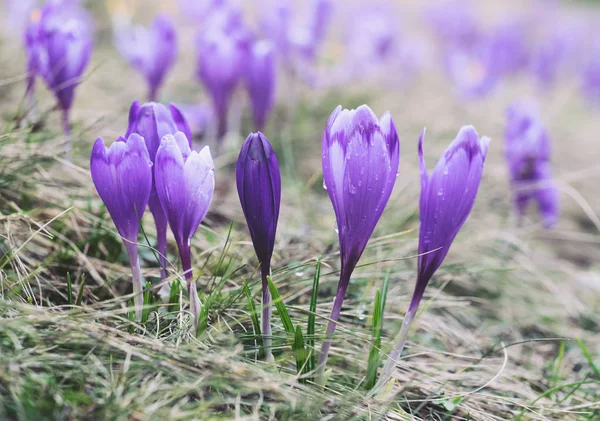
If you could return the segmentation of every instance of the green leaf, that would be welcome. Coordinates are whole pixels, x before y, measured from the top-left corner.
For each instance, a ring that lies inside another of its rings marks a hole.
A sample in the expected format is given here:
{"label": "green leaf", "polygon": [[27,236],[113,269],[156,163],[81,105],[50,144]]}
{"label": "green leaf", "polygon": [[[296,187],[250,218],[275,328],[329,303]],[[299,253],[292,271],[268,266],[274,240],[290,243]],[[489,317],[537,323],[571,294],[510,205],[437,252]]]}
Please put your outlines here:
{"label": "green leaf", "polygon": [[600,379],[600,369],[595,365],[592,357],[584,343],[581,339],[577,338],[576,340],[590,366],[596,377],[596,378]]}
{"label": "green leaf", "polygon": [[71,277],[69,272],[68,271],[66,276],[67,284],[67,296],[68,304],[71,305],[73,304],[72,289],[72,282]]}
{"label": "green leaf", "polygon": [[81,306],[83,298],[84,289],[85,279],[85,275],[84,273],[81,277],[81,281],[79,287],[78,295],[76,300],[76,304],[77,306]]}
{"label": "green leaf", "polygon": [[442,401],[442,404],[447,411],[452,412],[459,406],[462,401],[462,397],[458,396],[451,399],[449,399]]}
{"label": "green leaf", "polygon": [[267,276],[268,286],[272,297],[272,301],[276,308],[280,317],[285,331],[291,337],[295,337],[295,330],[286,307],[282,300],[280,295],[277,290],[277,289],[272,281],[270,276]]}
{"label": "green leaf", "polygon": [[175,279],[177,280],[172,281],[170,286],[169,303],[168,310],[172,313],[176,313],[180,312],[180,303],[181,283],[179,279]]}
{"label": "green leaf", "polygon": [[[295,330],[294,341],[292,347],[293,352],[296,363],[297,371],[298,375],[306,371],[306,364],[307,350],[305,346],[302,330],[300,325],[297,325]],[[300,383],[306,383],[306,378],[299,378]]]}
{"label": "green leaf", "polygon": [[369,390],[373,388],[376,382],[377,376],[377,372],[379,365],[379,354],[381,343],[381,312],[382,308],[381,301],[381,294],[380,290],[377,290],[375,296],[372,323],[372,331],[371,342],[368,360],[368,363],[365,388]]}
{"label": "green leaf", "polygon": [[151,296],[152,294],[150,289],[151,285],[150,281],[146,282],[146,286],[143,297],[143,304],[142,323],[146,323],[148,321],[149,315],[151,308]]}
{"label": "green leaf", "polygon": [[312,372],[316,367],[316,354],[314,346],[315,340],[315,332],[316,310],[318,298],[318,294],[320,275],[321,263],[319,259],[316,264],[315,273],[313,279],[313,284],[310,304],[309,309],[307,332],[307,349],[311,354],[307,366],[307,372]]}

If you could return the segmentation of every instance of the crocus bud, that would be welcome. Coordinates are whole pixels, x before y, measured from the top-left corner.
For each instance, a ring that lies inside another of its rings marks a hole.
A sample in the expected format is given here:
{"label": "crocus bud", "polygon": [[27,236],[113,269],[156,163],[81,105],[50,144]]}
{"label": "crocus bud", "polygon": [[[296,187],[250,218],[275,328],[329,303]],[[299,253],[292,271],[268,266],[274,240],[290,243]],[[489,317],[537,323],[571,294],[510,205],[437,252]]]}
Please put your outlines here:
{"label": "crocus bud", "polygon": [[509,168],[515,208],[519,218],[523,218],[527,206],[532,199],[536,200],[545,228],[551,228],[556,222],[559,215],[559,202],[558,193],[553,181],[550,160],[550,144],[548,132],[543,126],[539,118],[537,108],[534,104],[526,102],[515,102],[507,110],[507,123],[505,133],[505,155]]}
{"label": "crocus bud", "polygon": [[221,140],[227,132],[227,118],[230,105],[236,87],[241,78],[246,54],[245,44],[236,37],[218,29],[208,32],[204,31],[199,33],[197,39],[197,75],[210,95],[217,120],[217,139]]}
{"label": "crocus bud", "polygon": [[175,28],[170,18],[163,15],[156,17],[149,28],[138,26],[119,29],[115,36],[115,43],[117,48],[130,65],[142,73],[146,79],[149,87],[149,101],[155,101],[157,94],[157,90],[162,84],[167,73],[175,63],[177,55],[177,38]]}
{"label": "crocus bud", "polygon": [[248,55],[247,63],[244,69],[245,82],[247,87],[252,107],[254,125],[256,130],[264,130],[268,116],[273,106],[275,97],[276,77],[277,71],[276,67],[275,54],[272,44],[267,41],[255,42]]}
{"label": "crocus bud", "polygon": [[267,355],[270,355],[271,314],[270,297],[267,280],[271,272],[271,267],[270,263],[273,251],[281,198],[281,178],[277,158],[269,141],[261,132],[250,134],[243,145],[237,163],[236,174],[237,188],[244,215],[246,219],[256,254],[260,263],[262,278],[262,332],[265,336]]}
{"label": "crocus bud", "polygon": [[[341,275],[327,330],[328,336],[334,332],[351,275],[389,199],[398,173],[399,159],[399,140],[393,120],[387,111],[379,120],[368,106],[364,105],[355,110],[342,110],[340,105],[330,116],[323,136],[322,149],[322,164],[325,184],[334,208],[337,221],[341,260]],[[323,344],[320,358],[321,370],[324,368],[330,343],[330,339]]]}
{"label": "crocus bud", "polygon": [[[162,137],[168,134],[174,134],[179,131],[183,132],[189,140],[191,137],[190,131],[186,121],[181,112],[176,106],[170,104],[168,109],[164,105],[157,103],[147,103],[141,106],[138,101],[134,101],[130,107],[129,120],[129,125],[126,136],[136,133],[143,137],[145,141],[151,161],[154,162]],[[157,196],[154,182],[149,202],[149,207],[155,221],[157,233],[157,249],[159,256],[161,267],[161,278],[165,280],[166,276],[164,268],[166,267],[167,227],[167,219],[161,204]]]}
{"label": "crocus bud", "polygon": [[208,146],[204,147],[200,153],[190,150],[189,141],[182,132],[178,132],[174,135],[167,135],[162,138],[155,160],[155,181],[157,194],[177,244],[188,285],[195,329],[197,327],[200,309],[200,304],[191,268],[191,239],[207,212],[212,200],[215,185],[214,176],[214,165]]}
{"label": "crocus bud", "polygon": [[428,173],[423,154],[424,129],[419,141],[419,152],[421,175],[421,192],[419,204],[420,216],[418,271],[416,286],[398,338],[398,342],[385,365],[383,381],[387,381],[396,361],[402,350],[407,336],[409,327],[416,313],[426,287],[431,278],[442,263],[447,254],[454,239],[469,215],[474,203],[481,179],[483,168],[490,140],[487,136],[480,139],[473,126],[464,126],[441,157],[431,174]]}
{"label": "crocus bud", "polygon": [[148,203],[152,187],[152,164],[143,138],[134,132],[126,139],[121,137],[108,148],[104,147],[104,142],[100,137],[94,144],[91,156],[91,173],[94,184],[124,242],[131,264],[133,279],[134,300],[137,320],[141,320],[143,301],[141,292],[143,288],[139,264],[137,244],[139,224]]}

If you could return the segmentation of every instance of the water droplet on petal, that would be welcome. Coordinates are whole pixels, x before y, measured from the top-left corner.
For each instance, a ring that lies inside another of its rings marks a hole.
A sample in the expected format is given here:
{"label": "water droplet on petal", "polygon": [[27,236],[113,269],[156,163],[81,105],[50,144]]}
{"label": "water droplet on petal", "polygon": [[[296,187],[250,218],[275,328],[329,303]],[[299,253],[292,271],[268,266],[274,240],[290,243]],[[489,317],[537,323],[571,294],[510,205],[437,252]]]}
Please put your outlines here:
{"label": "water droplet on petal", "polygon": [[325,180],[323,180],[323,184],[322,185],[325,190],[327,190],[327,186],[325,182]]}

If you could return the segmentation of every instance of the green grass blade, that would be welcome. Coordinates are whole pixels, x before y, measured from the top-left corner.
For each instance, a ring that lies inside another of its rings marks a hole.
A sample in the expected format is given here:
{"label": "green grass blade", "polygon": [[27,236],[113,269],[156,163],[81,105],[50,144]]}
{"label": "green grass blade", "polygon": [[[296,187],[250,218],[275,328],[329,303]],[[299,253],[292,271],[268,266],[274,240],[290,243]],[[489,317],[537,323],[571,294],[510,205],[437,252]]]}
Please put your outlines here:
{"label": "green grass blade", "polygon": [[390,275],[390,270],[388,270],[384,279],[384,280],[381,292],[381,314],[382,318],[381,323],[383,327],[383,320],[385,313],[385,308],[387,297],[388,288]]}
{"label": "green grass blade", "polygon": [[147,281],[146,286],[143,297],[143,304],[142,323],[146,323],[148,320],[151,307],[151,302],[152,296],[150,288],[151,286],[151,282]]}
{"label": "green grass blade", "polygon": [[314,349],[315,337],[314,338],[315,332],[316,310],[317,305],[319,284],[321,267],[321,262],[317,261],[315,272],[313,279],[313,284],[310,304],[309,309],[307,332],[307,349],[311,354],[307,364],[307,371],[310,372],[314,370],[316,366],[316,353]]}
{"label": "green grass blade", "polygon": [[595,365],[592,357],[584,343],[581,339],[577,338],[576,340],[584,355],[596,377],[596,378],[600,379],[600,369]]}
{"label": "green grass blade", "polygon": [[247,298],[249,307],[250,316],[252,321],[253,327],[255,334],[255,339],[259,350],[258,357],[260,360],[264,359],[264,350],[262,337],[259,316],[255,306],[251,292],[249,287],[245,280],[243,280],[243,290]]}
{"label": "green grass blade", "polygon": [[380,289],[376,291],[374,304],[372,324],[372,333],[370,349],[369,353],[366,380],[365,386],[367,390],[369,390],[374,387],[377,377],[377,372],[379,365],[379,355],[381,343],[382,312],[382,302]]}
{"label": "green grass blade", "polygon": [[70,272],[67,272],[66,278],[67,282],[67,297],[68,303],[70,306],[73,305],[72,286],[72,280],[70,274]]}
{"label": "green grass blade", "polygon": [[169,303],[168,310],[172,313],[176,313],[180,312],[180,301],[181,285],[180,281],[177,279],[171,282],[169,298]]}
{"label": "green grass blade", "polygon": [[[296,361],[297,372],[299,376],[304,372],[306,372],[306,363],[307,351],[304,340],[301,327],[299,324],[296,327],[294,337],[294,341],[292,346],[294,357]],[[300,383],[306,383],[306,378],[299,378]]]}
{"label": "green grass blade", "polygon": [[295,337],[295,330],[286,307],[282,300],[280,295],[278,292],[276,287],[269,276],[267,276],[268,285],[272,298],[272,302],[275,306],[281,319],[284,328],[287,334],[291,337]]}

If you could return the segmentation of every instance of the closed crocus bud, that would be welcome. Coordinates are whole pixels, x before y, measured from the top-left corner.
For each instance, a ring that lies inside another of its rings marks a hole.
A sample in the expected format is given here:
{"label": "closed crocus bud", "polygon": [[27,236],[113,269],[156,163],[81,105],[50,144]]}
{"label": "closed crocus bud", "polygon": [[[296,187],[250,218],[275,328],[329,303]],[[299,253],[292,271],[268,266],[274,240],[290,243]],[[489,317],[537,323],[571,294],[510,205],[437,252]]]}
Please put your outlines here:
{"label": "closed crocus bud", "polygon": [[235,89],[241,78],[246,56],[246,44],[234,36],[217,29],[209,32],[205,31],[199,33],[197,40],[197,75],[210,95],[217,120],[217,139],[221,141],[227,131],[227,121],[229,109]]}
{"label": "closed crocus bud", "polygon": [[275,97],[276,77],[277,72],[276,69],[275,52],[271,43],[267,41],[261,41],[255,43],[251,48],[244,71],[245,80],[249,95],[252,108],[254,124],[256,130],[264,130],[269,113],[272,109]]}
{"label": "closed crocus bud", "polygon": [[[180,110],[171,103],[168,108],[161,104],[152,102],[141,105],[137,100],[130,106],[129,125],[126,136],[136,133],[144,138],[151,161],[155,162],[156,154],[163,136],[181,131],[185,134],[187,139],[191,139],[190,131],[187,123]],[[149,207],[155,221],[157,236],[157,246],[161,267],[161,280],[166,278],[165,268],[167,263],[166,255],[167,239],[167,219],[153,184],[152,192],[149,202]]]}
{"label": "closed crocus bud", "polygon": [[267,350],[267,359],[270,358],[271,313],[270,296],[267,279],[271,272],[271,259],[273,251],[281,198],[281,178],[277,158],[269,141],[261,132],[250,134],[243,145],[237,163],[236,174],[237,188],[244,215],[246,219],[256,254],[260,263],[262,278],[262,332],[266,337],[265,349]]}
{"label": "closed crocus bud", "polygon": [[89,61],[92,50],[92,38],[90,18],[85,11],[75,4],[67,3],[60,3],[55,5],[49,4],[42,9],[37,40],[38,44],[38,52],[37,71],[43,78],[51,91],[53,91],[63,112],[63,129],[67,138],[70,132],[69,112],[73,102],[74,92]]}
{"label": "closed crocus bud", "polygon": [[442,156],[431,174],[428,173],[423,154],[424,130],[419,141],[419,152],[421,175],[421,192],[419,204],[420,216],[418,271],[416,286],[398,338],[398,342],[385,365],[383,381],[387,381],[403,348],[408,332],[409,327],[414,318],[426,287],[431,278],[442,263],[448,252],[453,241],[469,215],[473,206],[480,183],[484,164],[490,140],[487,136],[480,139],[473,126],[464,126]]}
{"label": "closed crocus bud", "polygon": [[[330,116],[323,136],[322,149],[322,162],[324,181],[336,215],[341,258],[341,274],[327,330],[327,335],[333,334],[352,273],[388,201],[398,173],[399,159],[399,140],[393,120],[387,111],[379,120],[368,106],[364,105],[355,110],[342,110],[340,105]],[[320,358],[320,370],[324,369],[330,344],[329,338],[323,345]]]}
{"label": "closed crocus bud", "polygon": [[177,39],[175,27],[169,17],[161,15],[156,17],[152,24],[149,28],[137,26],[120,29],[115,36],[115,43],[119,51],[132,66],[143,74],[147,81],[149,88],[149,101],[155,101],[158,89],[162,84],[167,73],[175,63],[177,55]]}
{"label": "closed crocus bud", "polygon": [[548,133],[541,122],[536,105],[526,101],[519,101],[512,104],[506,111],[507,119],[505,134],[505,154],[509,169],[515,209],[520,219],[524,216],[527,206],[532,199],[536,201],[545,227],[550,228],[557,222],[559,214],[559,203],[558,192],[553,181],[550,160],[550,142]]}
{"label": "closed crocus bud", "polygon": [[200,311],[200,302],[192,273],[191,258],[191,241],[192,237],[208,211],[213,195],[215,183],[214,176],[214,166],[208,145],[198,152],[190,150],[189,141],[182,132],[178,132],[174,135],[167,135],[162,138],[155,160],[155,181],[157,194],[177,244],[190,295],[191,309],[194,319],[194,327],[197,328]]}
{"label": "closed crocus bud", "polygon": [[108,148],[104,146],[104,142],[100,137],[94,144],[91,156],[91,173],[94,184],[124,242],[130,261],[133,278],[134,301],[137,320],[141,320],[143,301],[142,291],[143,285],[140,270],[137,244],[139,227],[139,223],[146,209],[152,188],[152,164],[143,138],[137,134],[132,134],[126,139],[121,137]]}

